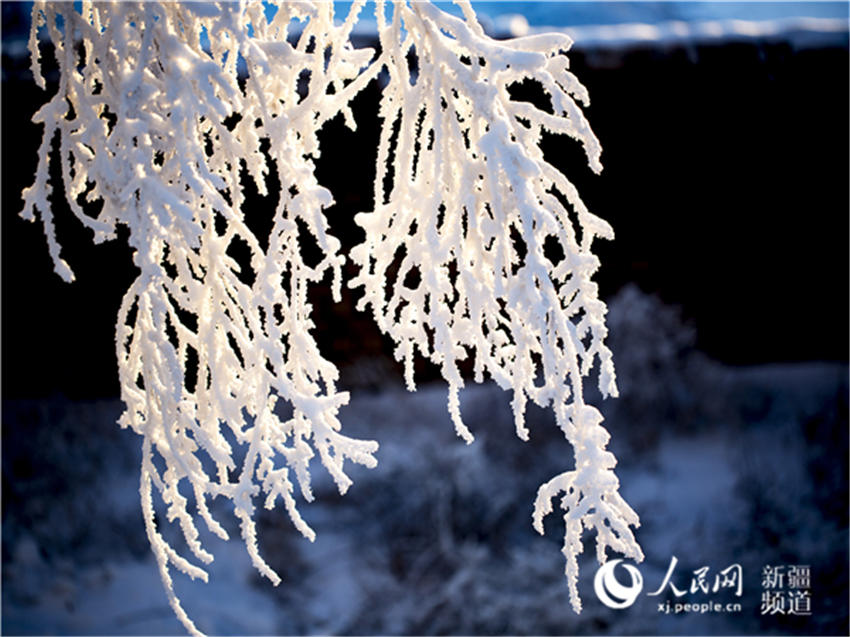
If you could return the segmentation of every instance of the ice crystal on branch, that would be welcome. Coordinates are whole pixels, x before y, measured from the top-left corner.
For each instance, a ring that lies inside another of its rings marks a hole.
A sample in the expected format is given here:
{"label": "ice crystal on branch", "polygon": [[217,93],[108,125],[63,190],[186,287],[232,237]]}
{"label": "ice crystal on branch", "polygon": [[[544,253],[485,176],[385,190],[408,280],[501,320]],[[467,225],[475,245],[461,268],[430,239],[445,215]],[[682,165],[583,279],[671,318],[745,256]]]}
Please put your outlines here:
{"label": "ice crystal on branch", "polygon": [[[386,69],[373,211],[356,217],[368,239],[351,253],[361,272],[348,284],[361,288],[379,327],[395,341],[409,388],[414,388],[413,359],[416,350],[439,366],[449,385],[449,412],[460,436],[473,440],[460,415],[461,361],[472,355],[477,383],[488,375],[512,394],[516,431],[525,440],[524,408],[528,400],[553,409],[558,424],[575,448],[576,468],[541,487],[533,518],[538,531],[556,493],[565,491],[567,572],[574,609],[580,609],[575,583],[582,528],[596,528],[599,560],[608,547],[640,560],[642,554],[629,529],[638,518],[620,498],[600,414],[583,400],[582,380],[597,363],[602,394],[617,395],[610,352],[605,345],[604,308],[591,277],[599,265],[590,248],[594,237],[612,238],[610,226],[587,210],[571,182],[545,159],[539,145],[543,131],[567,135],[584,145],[592,170],[600,170],[600,148],[579,107],[588,94],[567,67],[568,37],[551,34],[498,42],[486,36],[467,2],[461,20],[426,2],[376,2],[380,52],[352,47],[349,39],[364,2],[355,2],[345,20],[335,24],[332,3],[124,3],[35,3],[30,43],[36,82],[46,87],[40,72],[38,30],[44,26],[59,64],[59,88],[33,119],[45,126],[34,185],[24,191],[24,218],[40,216],[56,271],[69,282],[74,276],[60,255],[49,202],[51,146],[57,136],[65,197],[77,218],[94,232],[95,242],[113,238],[117,224],[126,226],[139,275],[123,299],[117,321],[116,347],[125,412],[119,422],[144,437],[140,487],[146,530],[173,608],[189,631],[197,632],[171,588],[170,565],[204,580],[207,572],[176,552],[156,526],[153,495],[158,494],[196,559],[207,564],[214,558],[200,544],[197,520],[223,539],[228,536],[207,505],[216,496],[230,501],[254,566],[274,583],[280,580],[258,552],[254,516],[257,501],[271,509],[279,497],[299,531],[312,540],[314,533],[297,512],[295,490],[311,500],[309,463],[316,454],[343,492],[349,487],[345,459],[373,467],[377,443],[344,437],[336,414],[349,396],[336,390],[337,369],[321,356],[313,336],[306,289],[329,274],[338,300],[344,258],[323,214],[333,197],[315,178],[319,128],[339,114],[354,128],[349,103]],[[275,203],[270,236],[258,237],[246,222],[245,175]],[[524,81],[536,82],[546,94],[546,109],[511,98],[510,88]],[[308,232],[322,253],[318,263],[304,258],[298,239]],[[280,176],[280,191],[267,193],[266,177],[273,172]],[[231,255],[239,246],[251,255],[241,266]],[[546,243],[558,246],[563,257],[553,259]],[[398,259],[401,263],[393,283],[388,276]],[[101,204],[94,216],[83,201]],[[289,417],[275,407],[287,402]]]}
{"label": "ice crystal on branch", "polygon": [[[371,304],[377,322],[398,344],[397,356],[405,362],[408,387],[413,388],[412,360],[415,348],[439,365],[449,384],[450,408],[458,433],[469,442],[473,438],[460,419],[457,395],[463,383],[456,362],[473,354],[477,382],[488,372],[502,388],[513,390],[517,434],[525,440],[524,406],[528,398],[542,405],[566,404],[570,389],[581,402],[581,376],[588,373],[597,355],[601,363],[600,386],[604,394],[616,392],[611,354],[604,344],[604,308],[590,279],[599,262],[589,249],[594,236],[614,236],[608,224],[587,211],[572,184],[544,159],[538,144],[543,129],[572,134],[587,147],[592,167],[599,169],[599,145],[569,92],[587,98],[559,53],[572,44],[567,36],[549,35],[499,42],[489,39],[474,20],[465,23],[426,4],[413,4],[396,10],[392,24],[378,23],[382,49],[389,52],[391,81],[382,93],[381,114],[385,119],[379,152],[374,214],[357,216],[368,237],[351,255],[363,270],[351,284],[365,287],[362,305]],[[550,99],[554,115],[509,97],[509,86],[529,78],[540,82]],[[562,194],[577,211],[583,234],[581,244],[556,193]],[[384,293],[387,272],[398,253],[404,254],[389,300]],[[544,243],[551,237],[562,247],[565,258],[556,264],[544,254]],[[407,69],[406,57],[414,51],[419,69],[414,78]],[[386,193],[383,180],[388,166],[392,166],[392,188]],[[567,428],[567,413],[556,408],[560,426]],[[391,132],[397,120],[400,132],[394,145]],[[593,336],[589,348],[581,342],[587,332]],[[542,385],[535,382],[542,368]]]}
{"label": "ice crystal on branch", "polygon": [[[70,270],[59,257],[51,223],[47,177],[50,141],[58,131],[65,192],[75,214],[95,231],[96,241],[111,235],[117,223],[127,225],[139,275],[127,293],[119,311],[116,336],[122,397],[127,407],[120,421],[144,437],[141,477],[142,504],[147,532],[174,610],[190,631],[195,630],[171,589],[169,565],[206,580],[206,572],[176,553],[156,528],[152,494],[158,492],[197,560],[209,563],[213,557],[200,545],[196,517],[221,538],[228,535],[208,510],[208,498],[229,498],[254,565],[275,584],[280,579],[258,554],[254,514],[258,497],[270,509],[280,497],[298,530],[312,540],[313,532],[298,514],[294,493],[296,482],[304,499],[311,499],[309,461],[317,453],[343,493],[351,483],[342,468],[345,458],[373,467],[376,443],[343,437],[336,414],[349,396],[336,390],[337,369],[321,357],[313,337],[306,286],[332,271],[338,298],[342,258],[321,211],[333,202],[330,193],[316,182],[312,157],[318,146],[316,132],[328,108],[320,99],[331,85],[353,79],[373,52],[352,50],[347,44],[351,24],[335,28],[329,4],[282,5],[270,22],[261,5],[152,3],[84,4],[80,14],[69,5],[36,4],[32,32],[42,22],[47,25],[60,67],[60,90],[34,117],[46,127],[35,186],[25,192],[25,215],[41,214],[58,273],[70,280]],[[273,227],[267,241],[262,241],[246,226],[242,178],[243,166],[262,193],[272,164],[281,176]],[[303,261],[298,242],[299,224],[314,237],[324,256],[312,268]],[[251,250],[249,277],[227,250],[237,242]],[[78,195],[104,202],[100,214],[92,221],[75,201]],[[296,46],[288,44],[285,33],[292,19],[308,21]],[[299,72],[311,71],[307,98],[298,93]],[[291,404],[292,416],[283,420],[275,409],[278,399]],[[249,75],[243,87],[237,75],[237,60],[243,60]],[[233,444],[242,446],[244,456],[237,465]],[[209,51],[202,46],[202,33],[210,39]],[[261,151],[262,140],[270,142],[267,154]]]}
{"label": "ice crystal on branch", "polygon": [[[539,143],[543,130],[567,135],[583,143],[591,168],[600,171],[600,146],[576,102],[588,102],[587,92],[568,69],[564,52],[572,45],[568,36],[549,34],[498,42],[486,36],[467,6],[464,20],[447,15],[426,2],[396,5],[391,24],[378,14],[380,44],[387,57],[391,80],[383,92],[380,115],[384,118],[375,185],[375,211],[356,218],[366,231],[367,240],[351,254],[362,270],[351,283],[365,288],[360,307],[371,306],[377,324],[396,341],[396,357],[404,362],[408,387],[414,389],[413,357],[416,350],[437,364],[449,385],[449,410],[459,436],[471,443],[472,435],[461,419],[458,393],[463,384],[457,362],[473,356],[476,382],[488,374],[504,389],[512,391],[517,436],[528,439],[524,416],[527,400],[553,409],[558,423],[575,449],[576,471],[562,474],[540,488],[534,511],[535,528],[543,533],[542,517],[552,509],[549,500],[560,490],[568,492],[561,504],[567,510],[564,553],[573,608],[581,610],[576,585],[582,528],[596,529],[598,556],[604,562],[606,545],[638,561],[643,557],[628,525],[638,525],[638,517],[619,496],[613,455],[604,450],[608,440],[599,412],[583,402],[582,380],[598,360],[600,389],[604,395],[617,395],[612,359],[606,344],[605,309],[590,278],[600,263],[590,250],[594,237],[614,238],[610,226],[587,210],[571,181],[545,160]],[[511,98],[510,86],[529,80],[540,84],[548,99],[547,110]],[[557,262],[543,249],[547,241],[557,244],[564,256]],[[575,211],[579,228],[573,226],[563,201]],[[406,60],[413,55],[417,70],[411,74]],[[397,283],[388,285],[391,270]]]}

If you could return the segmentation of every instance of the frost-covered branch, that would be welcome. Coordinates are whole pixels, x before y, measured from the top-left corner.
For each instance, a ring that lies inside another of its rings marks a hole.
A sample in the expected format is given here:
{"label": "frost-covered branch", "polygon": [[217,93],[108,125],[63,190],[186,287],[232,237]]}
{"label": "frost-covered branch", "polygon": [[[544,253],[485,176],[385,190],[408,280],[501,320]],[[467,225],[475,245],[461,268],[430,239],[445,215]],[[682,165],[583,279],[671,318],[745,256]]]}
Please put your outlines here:
{"label": "frost-covered branch", "polygon": [[[154,513],[154,492],[161,498],[196,560],[208,564],[214,557],[201,546],[197,520],[223,539],[228,535],[208,506],[218,496],[231,502],[252,562],[274,584],[280,580],[259,554],[254,518],[257,499],[270,509],[280,497],[298,531],[311,539],[315,535],[297,511],[295,491],[311,500],[309,462],[317,454],[343,493],[349,486],[344,460],[374,467],[377,444],[341,435],[337,412],[349,397],[336,389],[337,369],[321,356],[313,337],[307,288],[329,275],[338,301],[344,257],[323,213],[333,198],[314,176],[320,126],[338,115],[353,129],[350,101],[371,81],[388,72],[379,113],[384,122],[379,141],[373,212],[356,216],[368,239],[350,255],[362,269],[349,284],[363,290],[360,308],[370,307],[379,327],[393,339],[411,390],[415,351],[439,365],[449,385],[449,412],[461,438],[473,440],[460,415],[461,362],[471,355],[477,383],[488,375],[512,395],[518,437],[528,439],[524,416],[527,400],[553,409],[558,424],[575,448],[576,468],[541,487],[533,518],[539,532],[553,496],[565,491],[567,572],[574,609],[580,610],[575,581],[582,528],[595,527],[600,561],[608,547],[639,560],[642,556],[630,529],[638,518],[621,499],[599,411],[583,402],[582,379],[598,364],[602,394],[617,395],[611,353],[605,345],[605,308],[591,279],[599,264],[590,248],[595,237],[612,238],[610,226],[587,210],[572,183],[546,160],[539,146],[543,131],[565,135],[583,144],[592,170],[600,171],[600,147],[581,111],[588,93],[567,68],[568,37],[551,34],[500,42],[486,36],[468,3],[461,3],[463,18],[453,17],[427,2],[376,2],[380,52],[353,48],[349,38],[364,4],[355,1],[344,21],[335,24],[331,2],[298,2],[267,6],[257,3],[35,3],[30,41],[34,75],[43,88],[38,34],[43,27],[54,46],[60,74],[57,92],[33,117],[45,127],[34,184],[24,191],[24,218],[41,219],[57,274],[71,282],[74,273],[61,256],[51,213],[50,148],[57,138],[64,194],[75,216],[101,241],[113,238],[118,225],[126,226],[139,275],[124,297],[117,320],[116,347],[125,412],[119,422],[144,437],[140,490],[146,528],[172,607],[189,631],[198,632],[171,588],[170,566],[205,580],[207,572],[181,555],[164,539]],[[268,237],[252,231],[244,191],[248,179],[274,203],[274,218]],[[523,82],[537,83],[547,97],[543,107],[511,98],[511,88]],[[299,241],[309,236],[322,257],[305,261]],[[279,175],[280,191],[267,193],[267,175]],[[241,265],[232,255],[240,249],[251,256]]]}
{"label": "frost-covered branch", "polygon": [[[376,322],[396,343],[396,357],[405,363],[407,386],[414,389],[413,360],[415,350],[437,364],[449,385],[449,410],[459,436],[471,443],[473,436],[461,419],[458,391],[464,384],[457,364],[471,355],[477,383],[488,373],[503,389],[512,391],[516,435],[528,439],[524,416],[527,400],[553,409],[558,423],[575,449],[576,471],[563,474],[541,487],[534,513],[535,527],[542,533],[542,516],[552,510],[547,500],[560,489],[569,493],[561,503],[568,510],[565,555],[574,609],[581,609],[575,584],[582,527],[596,528],[599,560],[604,561],[606,545],[640,561],[642,554],[629,528],[639,520],[621,499],[599,412],[584,403],[581,381],[599,361],[599,388],[605,396],[617,394],[611,353],[605,345],[605,307],[591,278],[600,263],[590,250],[594,237],[614,238],[610,225],[588,211],[571,182],[545,159],[539,145],[543,131],[568,135],[583,144],[591,167],[599,172],[601,149],[577,103],[588,103],[587,91],[569,71],[564,53],[572,43],[566,36],[554,34],[498,42],[487,37],[467,6],[464,20],[447,15],[428,3],[396,4],[391,23],[378,11],[380,46],[388,54],[389,84],[384,90],[380,108],[384,123],[378,154],[374,212],[356,217],[368,239],[351,254],[362,270],[351,283],[364,289],[360,307],[371,306]],[[511,98],[510,87],[526,81],[536,82],[547,95],[546,109]],[[579,224],[570,222],[567,206],[575,212]],[[416,71],[409,70],[408,58],[415,57]]]}
{"label": "frost-covered branch", "polygon": [[[355,78],[374,52],[351,49],[347,39],[358,5],[346,25],[335,27],[329,3],[282,5],[270,20],[261,5],[226,3],[219,5],[151,3],[84,4],[80,13],[69,5],[35,4],[31,39],[36,77],[45,86],[38,69],[37,28],[45,24],[55,46],[60,73],[58,92],[33,118],[45,126],[35,185],[24,192],[26,218],[41,215],[57,272],[69,281],[73,276],[53,235],[48,175],[51,141],[58,132],[65,193],[75,215],[95,232],[95,241],[111,238],[118,223],[127,226],[139,275],[125,296],[118,315],[116,344],[125,413],[119,421],[144,437],[140,491],[147,533],[175,612],[190,631],[197,632],[171,589],[169,565],[204,580],[207,573],[178,554],[163,538],[155,521],[152,494],[157,491],[166,505],[168,520],[178,522],[192,554],[204,564],[213,560],[198,541],[197,516],[216,536],[228,537],[207,506],[210,498],[230,499],[254,566],[276,584],[280,579],[258,554],[254,516],[257,497],[270,509],[280,497],[298,530],[311,540],[315,535],[296,510],[295,484],[305,499],[312,499],[308,464],[316,453],[344,493],[350,483],[343,466],[346,459],[374,467],[377,443],[342,436],[337,413],[349,396],[336,390],[337,369],[320,355],[313,336],[306,288],[331,271],[339,298],[342,257],[321,210],[332,204],[331,193],[316,182],[312,155],[318,150],[317,128],[332,112],[320,99],[330,88]],[[256,237],[245,221],[242,171],[265,193],[265,177],[273,166],[282,179],[270,237]],[[298,232],[308,232],[324,254],[318,265],[306,265],[301,255]],[[247,246],[251,256],[247,272],[230,255],[235,246]],[[295,47],[287,42],[287,28],[294,19],[306,22]],[[102,204],[96,219],[89,217],[77,197]],[[311,73],[306,99],[298,91],[299,74]],[[282,419],[275,407],[278,400],[291,404],[292,416]],[[248,70],[242,86],[237,71],[240,61]]]}

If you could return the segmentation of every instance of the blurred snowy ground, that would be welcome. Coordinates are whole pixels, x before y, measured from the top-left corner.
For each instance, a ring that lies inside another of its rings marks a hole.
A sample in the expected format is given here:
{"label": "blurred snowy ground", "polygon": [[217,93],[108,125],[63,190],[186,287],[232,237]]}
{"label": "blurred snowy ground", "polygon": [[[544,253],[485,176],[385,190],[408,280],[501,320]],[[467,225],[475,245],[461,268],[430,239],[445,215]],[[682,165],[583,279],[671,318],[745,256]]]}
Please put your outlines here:
{"label": "blurred snowy ground", "polygon": [[[469,387],[462,395],[462,414],[477,438],[469,447],[455,437],[445,409],[445,388],[433,384],[412,395],[393,383],[372,394],[356,393],[341,415],[346,434],[380,441],[378,469],[351,468],[355,486],[342,498],[320,466],[314,466],[317,501],[301,509],[319,536],[313,545],[299,536],[281,510],[261,514],[260,547],[284,581],[277,589],[258,578],[240,544],[205,538],[216,558],[208,585],[176,575],[178,594],[201,630],[216,634],[845,634],[847,627],[847,365],[813,362],[731,369],[705,359],[691,347],[693,335],[674,310],[628,286],[610,302],[611,344],[620,373],[622,397],[603,403],[624,496],[643,519],[637,536],[645,551],[644,591],[630,609],[614,610],[602,606],[593,592],[594,550],[588,536],[579,585],[585,608],[579,617],[569,607],[561,553],[562,523],[557,515],[547,519],[545,538],[531,528],[531,507],[538,485],[572,465],[572,451],[546,411],[530,411],[531,442],[524,443],[514,436],[508,397],[492,385]],[[167,604],[144,534],[138,502],[139,438],[114,424],[121,407],[117,401],[75,402],[57,398],[48,402],[6,401],[3,407],[3,543],[2,634],[184,634]],[[667,615],[656,610],[662,597],[646,596],[661,584],[673,555],[679,559],[672,583],[686,589],[693,571],[707,565],[711,575],[734,563],[742,564],[744,591],[740,600],[726,590],[710,595],[690,594],[683,601],[739,601],[741,612]],[[781,564],[811,565],[813,614],[807,617],[760,614],[762,567]]]}

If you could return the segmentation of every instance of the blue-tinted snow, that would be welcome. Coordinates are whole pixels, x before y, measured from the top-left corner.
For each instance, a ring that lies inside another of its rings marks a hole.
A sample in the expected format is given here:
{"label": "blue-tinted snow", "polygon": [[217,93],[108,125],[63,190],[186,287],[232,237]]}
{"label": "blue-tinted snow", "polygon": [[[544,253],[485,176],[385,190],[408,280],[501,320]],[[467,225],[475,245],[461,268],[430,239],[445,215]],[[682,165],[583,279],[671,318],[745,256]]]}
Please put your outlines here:
{"label": "blue-tinted snow", "polygon": [[[473,6],[486,30],[499,37],[517,36],[532,32],[563,31],[572,36],[578,47],[602,46],[618,47],[642,44],[736,39],[757,37],[788,38],[803,46],[846,43],[850,10],[850,2],[571,2],[549,1],[545,2],[474,2]],[[2,47],[5,55],[16,56],[26,55],[27,33],[19,16],[29,16],[32,2],[6,3],[3,10],[8,22],[14,15],[15,28],[4,29]],[[361,12],[354,33],[371,38],[376,28],[373,4],[368,4]],[[352,2],[335,2],[335,14],[340,22],[348,15]],[[460,9],[451,2],[436,2],[444,10],[460,16]]]}
{"label": "blue-tinted snow", "polygon": [[[462,392],[462,412],[477,441],[468,446],[455,436],[446,409],[446,388],[434,384],[412,394],[391,385],[376,393],[356,393],[340,415],[347,435],[380,441],[377,469],[352,468],[353,488],[342,498],[321,467],[313,466],[316,501],[300,508],[318,535],[312,544],[298,535],[282,510],[261,514],[259,548],[284,580],[276,589],[256,575],[239,540],[227,544],[205,533],[204,541],[216,557],[208,585],[174,574],[178,593],[200,629],[217,634],[837,634],[847,621],[847,366],[839,363],[806,363],[728,369],[693,351],[693,332],[682,326],[675,311],[628,287],[610,302],[611,337],[621,377],[621,398],[603,402],[622,493],[643,519],[637,534],[647,557],[640,567],[648,593],[660,585],[673,556],[679,560],[674,585],[687,589],[693,571],[707,565],[712,574],[734,563],[743,566],[745,592],[739,600],[725,590],[710,599],[741,602],[741,613],[667,615],[656,611],[659,599],[642,594],[628,611],[609,610],[594,598],[592,537],[587,537],[579,584],[585,608],[579,617],[570,610],[560,550],[563,529],[558,515],[547,518],[545,538],[531,529],[531,506],[538,484],[571,467],[572,451],[546,411],[529,409],[530,443],[515,437],[508,396],[492,385],[472,386]],[[4,404],[3,634],[183,634],[165,599],[144,535],[138,505],[139,438],[113,424],[121,409],[117,401],[78,403],[58,400]],[[811,564],[815,613],[804,618],[761,616],[760,570],[767,564]],[[230,512],[212,507],[226,524]]]}
{"label": "blue-tinted snow", "polygon": [[[570,2],[549,1],[545,2],[474,2],[473,6],[486,30],[499,37],[517,36],[548,31],[562,31],[571,35],[579,47],[597,46],[616,47],[657,42],[663,43],[765,37],[790,37],[797,43],[808,46],[836,40],[835,34],[843,34],[845,42],[850,18],[850,4],[842,2]],[[369,7],[362,11],[358,30],[362,33],[374,31],[375,21]],[[338,19],[348,14],[351,2],[335,2]],[[443,10],[460,16],[461,10],[452,3],[437,2]]]}
{"label": "blue-tinted snow", "polygon": [[[669,21],[740,20],[760,21],[799,17],[838,18],[848,20],[848,4],[844,2],[682,2],[601,2],[597,0],[580,2],[547,1],[543,2],[472,2],[473,8],[482,19],[495,22],[502,16],[516,14],[524,16],[532,27],[552,26],[557,27],[638,23],[656,24]],[[460,16],[461,10],[451,2],[436,2],[440,8]],[[334,2],[337,16],[347,15],[351,2]],[[367,6],[361,15],[365,16],[371,14],[372,6]]]}

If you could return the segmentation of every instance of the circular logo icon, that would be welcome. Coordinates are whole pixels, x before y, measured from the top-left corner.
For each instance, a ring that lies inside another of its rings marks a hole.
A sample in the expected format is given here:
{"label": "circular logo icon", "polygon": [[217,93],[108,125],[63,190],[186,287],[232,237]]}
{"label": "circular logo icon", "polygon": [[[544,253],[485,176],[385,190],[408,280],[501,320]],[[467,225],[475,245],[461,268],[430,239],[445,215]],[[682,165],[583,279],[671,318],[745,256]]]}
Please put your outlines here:
{"label": "circular logo icon", "polygon": [[598,570],[594,579],[594,589],[597,596],[603,604],[612,609],[623,609],[632,605],[643,588],[643,579],[639,570],[634,566],[626,564],[623,565],[630,577],[630,585],[625,586],[618,581],[615,575],[615,568],[622,560],[617,559],[606,562]]}

